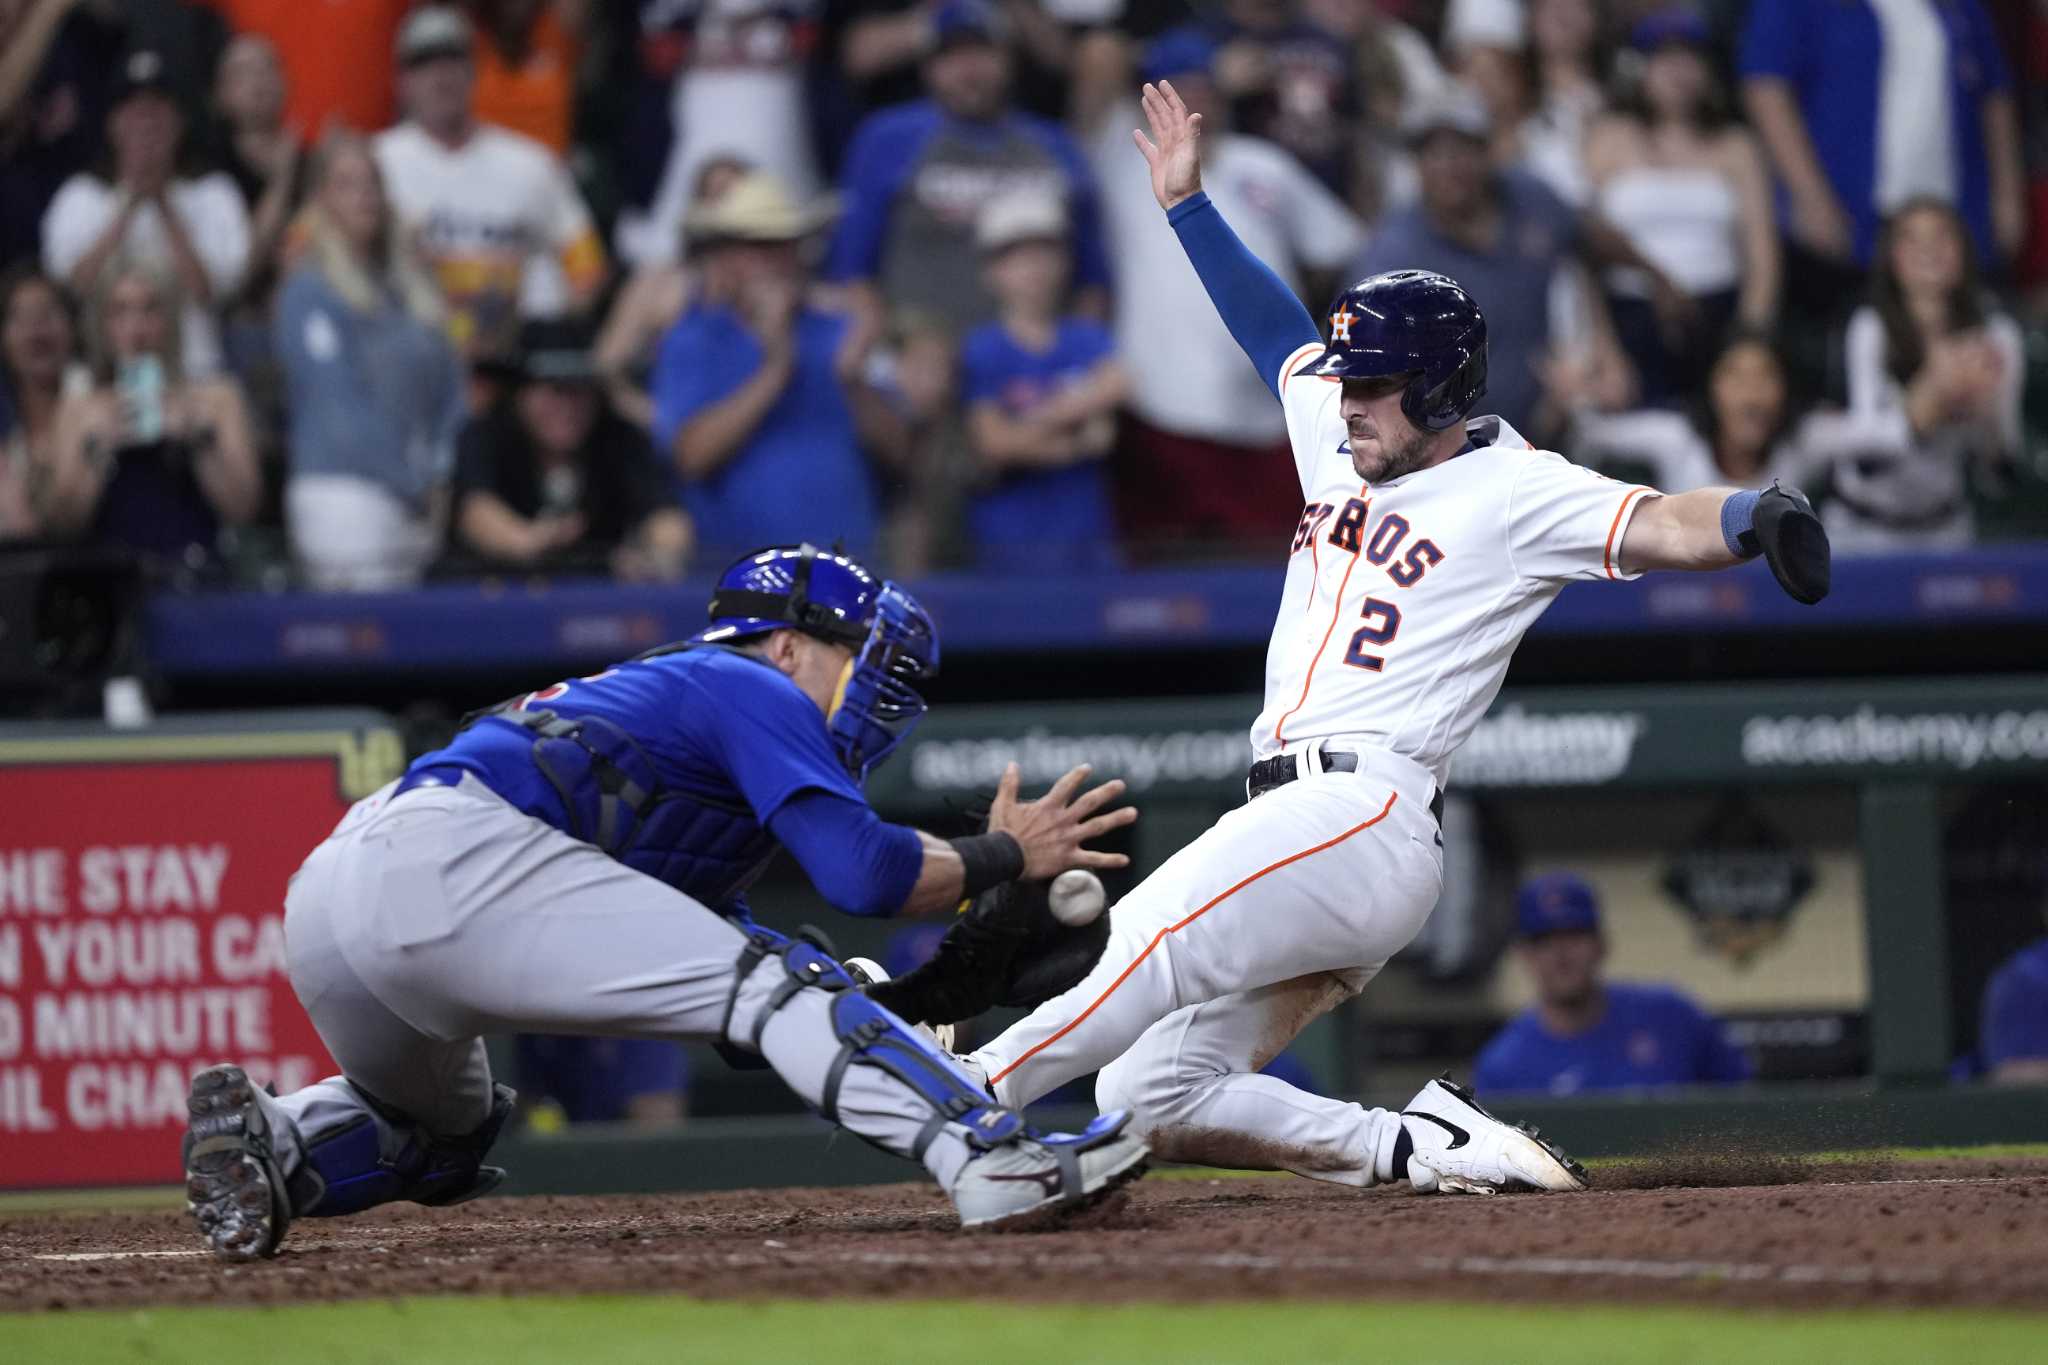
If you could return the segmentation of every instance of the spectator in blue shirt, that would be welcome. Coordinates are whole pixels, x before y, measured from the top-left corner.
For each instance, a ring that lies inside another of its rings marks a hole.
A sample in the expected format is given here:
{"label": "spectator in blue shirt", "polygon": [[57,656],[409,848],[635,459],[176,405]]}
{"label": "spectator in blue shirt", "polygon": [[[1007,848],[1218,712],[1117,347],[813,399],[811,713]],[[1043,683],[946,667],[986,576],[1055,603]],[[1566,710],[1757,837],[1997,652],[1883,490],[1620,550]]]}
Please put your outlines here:
{"label": "spectator in blue shirt", "polygon": [[929,98],[882,110],[865,120],[856,132],[842,171],[846,212],[832,243],[826,272],[831,279],[858,282],[880,296],[869,300],[905,329],[938,331],[954,340],[993,317],[996,304],[984,285],[974,235],[980,207],[1006,191],[1029,188],[1063,197],[1071,213],[1078,311],[1105,316],[1110,274],[1093,180],[1081,150],[1068,133],[1054,123],[1015,111],[1009,102],[1010,60],[998,14],[981,0],[946,0],[933,19],[935,48],[922,67]]}
{"label": "spectator in blue shirt", "polygon": [[1742,1082],[1752,1075],[1748,1057],[1728,1042],[1715,1021],[1681,993],[1669,987],[1603,981],[1600,969],[1607,950],[1594,893],[1585,880],[1564,872],[1531,879],[1516,899],[1519,954],[1536,982],[1537,1003],[1508,1024],[1480,1051],[1474,1081],[1481,1092],[1522,1091],[1566,1095],[1585,1091]]}
{"label": "spectator in blue shirt", "polygon": [[1109,330],[1096,320],[1062,315],[1070,272],[1067,227],[1062,203],[1047,193],[1024,189],[999,198],[983,208],[977,231],[989,288],[998,300],[999,318],[967,335],[961,361],[970,439],[982,482],[968,497],[967,527],[975,558],[986,569],[1113,568],[1117,560],[1111,498],[1105,462],[1116,438],[1116,411],[1128,389]]}
{"label": "spectator in blue shirt", "polygon": [[2002,1084],[2048,1084],[2048,937],[2021,950],[2000,967],[1988,983],[1983,1001],[1980,1052],[1990,1080]]}
{"label": "spectator in blue shirt", "polygon": [[1746,104],[1778,178],[1782,221],[1797,247],[1825,262],[1868,266],[1885,216],[1913,198],[1930,196],[1956,205],[1986,260],[2009,259],[2020,249],[2027,228],[2018,118],[2009,70],[1980,0],[1754,0],[1743,32],[1739,64]]}
{"label": "spectator in blue shirt", "polygon": [[830,217],[828,207],[797,205],[773,176],[751,171],[714,200],[694,208],[685,228],[702,273],[699,298],[662,340],[651,380],[656,444],[675,470],[699,539],[712,559],[771,544],[840,542],[855,555],[873,552],[881,522],[881,490],[864,446],[886,459],[900,459],[908,436],[895,412],[865,379],[867,333],[847,315],[822,311],[807,298],[803,242]]}

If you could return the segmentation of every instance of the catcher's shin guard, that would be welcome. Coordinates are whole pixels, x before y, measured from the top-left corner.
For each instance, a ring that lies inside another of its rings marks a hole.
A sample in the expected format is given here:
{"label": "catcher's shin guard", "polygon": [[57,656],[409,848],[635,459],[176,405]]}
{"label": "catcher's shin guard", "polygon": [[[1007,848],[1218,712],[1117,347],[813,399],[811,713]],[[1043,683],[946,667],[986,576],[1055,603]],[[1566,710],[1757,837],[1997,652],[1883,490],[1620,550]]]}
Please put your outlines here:
{"label": "catcher's shin guard", "polygon": [[857,990],[858,981],[821,946],[809,938],[793,939],[756,927],[739,959],[724,1022],[724,1035],[731,1045],[758,1052],[771,1018],[805,990],[818,990],[832,995],[828,1017],[839,1046],[812,1101],[823,1116],[838,1123],[841,1092],[851,1067],[868,1068],[888,1075],[931,1112],[905,1154],[921,1160],[934,1139],[949,1125],[958,1125],[970,1147],[987,1150],[1024,1134],[1022,1117],[1002,1107],[961,1068],[910,1025]]}
{"label": "catcher's shin guard", "polygon": [[286,1181],[294,1217],[342,1216],[401,1199],[432,1206],[459,1204],[491,1192],[506,1178],[504,1169],[482,1163],[513,1110],[517,1095],[508,1085],[496,1084],[490,1116],[474,1130],[456,1137],[438,1138],[422,1133],[408,1116],[386,1105],[350,1082],[338,1081],[349,1088],[365,1108],[351,1120],[316,1134],[299,1133],[303,1159]]}

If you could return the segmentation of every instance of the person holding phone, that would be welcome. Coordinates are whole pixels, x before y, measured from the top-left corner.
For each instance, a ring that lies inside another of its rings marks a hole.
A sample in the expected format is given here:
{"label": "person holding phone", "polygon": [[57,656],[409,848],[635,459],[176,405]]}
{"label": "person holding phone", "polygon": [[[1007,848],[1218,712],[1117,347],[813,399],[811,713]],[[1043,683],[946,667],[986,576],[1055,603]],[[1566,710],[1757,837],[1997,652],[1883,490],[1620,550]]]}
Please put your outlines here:
{"label": "person holding phone", "polygon": [[46,473],[48,523],[52,531],[125,547],[160,560],[198,568],[214,556],[219,528],[251,519],[260,501],[261,479],[247,409],[238,386],[230,379],[189,380],[183,368],[178,323],[181,303],[177,283],[167,270],[144,260],[122,257],[102,273],[87,314],[88,345],[95,381],[91,390],[67,399],[59,410]]}

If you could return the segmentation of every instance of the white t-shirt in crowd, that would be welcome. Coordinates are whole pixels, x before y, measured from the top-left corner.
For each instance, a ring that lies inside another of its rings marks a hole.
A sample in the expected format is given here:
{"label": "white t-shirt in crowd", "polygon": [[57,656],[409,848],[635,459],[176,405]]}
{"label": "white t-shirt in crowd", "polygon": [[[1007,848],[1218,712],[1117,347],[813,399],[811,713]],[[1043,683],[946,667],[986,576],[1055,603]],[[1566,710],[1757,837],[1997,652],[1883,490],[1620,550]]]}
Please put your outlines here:
{"label": "white t-shirt in crowd", "polygon": [[[221,369],[220,335],[211,303],[224,297],[240,282],[250,251],[250,232],[245,203],[231,178],[215,172],[199,178],[173,180],[166,196],[209,280],[213,300],[187,299],[181,320],[182,363],[187,376],[204,377]],[[44,267],[58,278],[67,278],[119,213],[126,192],[94,175],[82,172],[65,181],[47,209],[42,224],[42,254]],[[175,272],[175,257],[162,215],[153,203],[138,208],[122,243],[123,252]]]}
{"label": "white t-shirt in crowd", "polygon": [[409,121],[380,134],[373,144],[391,202],[433,270],[450,307],[450,334],[459,346],[470,348],[480,336],[500,343],[512,336],[520,316],[550,316],[566,310],[574,290],[594,285],[604,268],[603,251],[588,211],[564,165],[544,145],[508,129],[481,124],[460,147],[448,147]]}
{"label": "white t-shirt in crowd", "polygon": [[[1268,445],[1282,437],[1286,427],[1267,387],[1221,320],[1151,191],[1146,167],[1128,133],[1142,121],[1133,105],[1110,113],[1092,150],[1117,288],[1115,330],[1118,352],[1131,380],[1131,407],[1146,423],[1180,434],[1231,444]],[[1303,268],[1338,270],[1359,254],[1365,231],[1354,215],[1285,150],[1260,138],[1226,133],[1217,138],[1201,169],[1204,190],[1246,247],[1284,280],[1296,283]]]}
{"label": "white t-shirt in crowd", "polygon": [[1953,134],[1948,36],[1930,0],[1869,0],[1881,27],[1881,64],[1875,200],[1879,209],[1886,213],[1911,198],[1928,195],[1953,203],[1957,192],[1957,172]]}
{"label": "white t-shirt in crowd", "polygon": [[2003,314],[1990,315],[1983,330],[2002,362],[1999,389],[1990,420],[1955,422],[1923,434],[1914,432],[1905,408],[1905,389],[1886,366],[1888,343],[1877,311],[1866,305],[1851,316],[1844,344],[1850,412],[1839,417],[1810,419],[1802,429],[1802,458],[1829,473],[1835,498],[1822,512],[1837,548],[1851,551],[1914,547],[1935,548],[1968,544],[1974,536],[1967,481],[1970,462],[2020,450],[2022,396],[2025,374],[2024,338],[2014,320]]}
{"label": "white t-shirt in crowd", "polygon": [[697,11],[689,58],[674,82],[671,110],[675,138],[652,202],[644,212],[622,216],[615,236],[621,256],[636,266],[673,263],[678,258],[679,232],[699,170],[714,157],[733,156],[778,178],[801,203],[811,200],[821,188],[812,147],[805,83],[810,40],[818,25],[823,0],[671,0],[683,12]]}
{"label": "white t-shirt in crowd", "polygon": [[1495,416],[1466,423],[1473,447],[1441,464],[1375,485],[1357,478],[1340,409],[1342,383],[1296,372],[1324,350],[1319,342],[1299,348],[1281,368],[1282,405],[1305,500],[1267,658],[1265,705],[1250,734],[1258,758],[1311,740],[1346,737],[1414,759],[1444,782],[1448,765],[1495,697],[1521,637],[1568,581],[1627,579],[1619,553],[1633,514],[1655,490],[1613,480],[1537,449]]}

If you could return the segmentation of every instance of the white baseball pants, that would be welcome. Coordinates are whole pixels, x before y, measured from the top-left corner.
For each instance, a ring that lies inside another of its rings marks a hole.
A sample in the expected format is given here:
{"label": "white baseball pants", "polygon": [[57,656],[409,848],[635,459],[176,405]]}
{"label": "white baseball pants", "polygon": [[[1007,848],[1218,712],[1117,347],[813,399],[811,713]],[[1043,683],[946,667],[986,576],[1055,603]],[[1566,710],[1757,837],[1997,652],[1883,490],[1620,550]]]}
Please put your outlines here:
{"label": "white baseball pants", "polygon": [[1389,752],[1365,751],[1358,772],[1306,776],[1233,810],[1113,907],[1109,945],[1095,969],[1078,986],[1046,1003],[969,1058],[1005,1106],[1021,1106],[1099,1067],[1098,1105],[1132,1110],[1133,1128],[1165,1159],[1253,1169],[1284,1169],[1340,1183],[1365,1185],[1389,1178],[1397,1115],[1312,1095],[1257,1072],[1313,1018],[1354,995],[1421,929],[1442,888],[1442,849],[1429,804],[1435,785],[1427,769]]}

